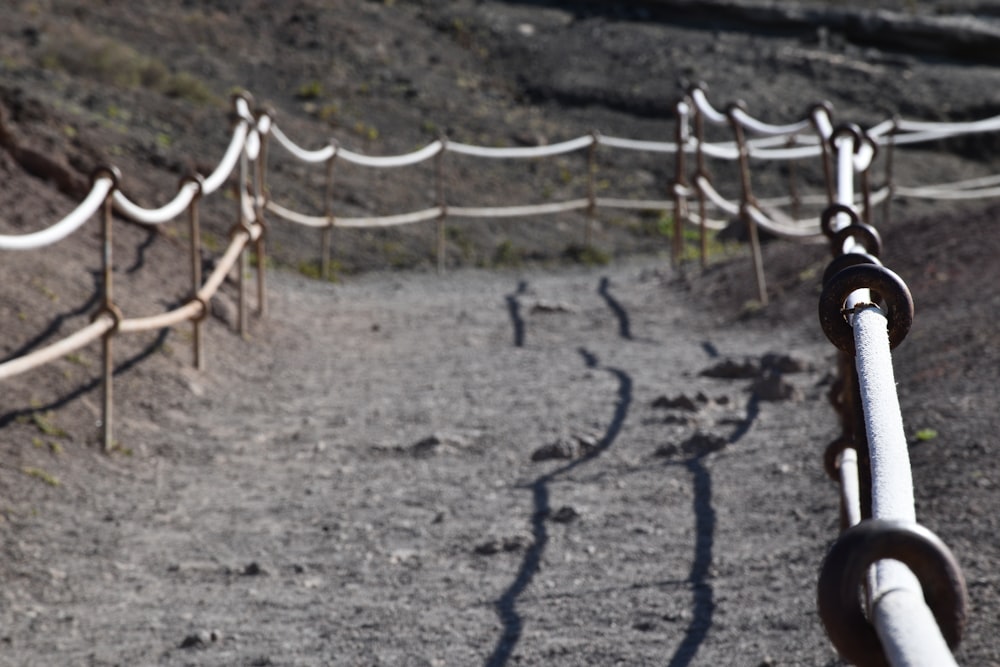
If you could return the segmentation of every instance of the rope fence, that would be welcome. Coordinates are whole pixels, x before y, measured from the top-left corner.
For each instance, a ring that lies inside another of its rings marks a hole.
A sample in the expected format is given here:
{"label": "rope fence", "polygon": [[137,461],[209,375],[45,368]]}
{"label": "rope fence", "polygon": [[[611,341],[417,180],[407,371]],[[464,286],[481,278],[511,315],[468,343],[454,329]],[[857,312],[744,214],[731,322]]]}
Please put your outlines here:
{"label": "rope fence", "polygon": [[[46,229],[19,235],[0,235],[0,250],[35,251],[68,238],[94,217],[100,221],[102,246],[100,304],[90,324],[60,340],[0,364],[0,381],[45,365],[101,339],[102,347],[102,423],[104,448],[111,449],[113,412],[112,361],[115,336],[191,323],[194,366],[205,366],[201,328],[212,298],[235,269],[238,289],[238,331],[246,331],[249,249],[256,251],[257,313],[266,313],[265,259],[266,215],[284,222],[322,230],[321,273],[329,275],[331,230],[381,228],[435,221],[438,270],[444,269],[445,223],[450,218],[495,219],[557,215],[573,211],[586,213],[588,246],[597,209],[660,211],[673,216],[672,258],[682,261],[685,226],[698,229],[701,263],[707,263],[707,236],[737,221],[747,230],[760,303],[768,303],[759,231],[798,241],[829,243],[833,258],[824,275],[819,314],[823,330],[840,351],[837,380],[829,398],[840,416],[842,434],[826,449],[826,471],[840,484],[842,533],[826,558],[819,581],[819,611],[832,641],[845,659],[860,665],[955,665],[950,651],[959,642],[967,605],[962,574],[946,546],[916,522],[910,468],[891,363],[891,349],[904,338],[912,320],[912,300],[904,282],[880,263],[881,240],[872,222],[874,207],[902,197],[949,201],[1000,196],[1000,174],[934,184],[894,184],[892,158],[895,148],[1000,130],[1000,116],[969,123],[929,123],[892,119],[864,131],[856,125],[835,124],[830,107],[815,104],[802,119],[774,125],[753,117],[741,103],[717,110],[702,89],[694,86],[675,106],[673,141],[638,140],[592,133],[548,146],[484,147],[440,138],[409,153],[379,157],[351,151],[332,141],[314,150],[298,144],[279,127],[271,110],[257,109],[248,93],[233,96],[234,121],[228,146],[211,174],[186,176],[171,199],[157,208],[143,208],[121,191],[117,169],[103,166],[94,172],[90,191],[73,211]],[[170,224],[186,214],[190,240],[190,293],[183,304],[158,315],[129,318],[115,305],[112,249],[113,214],[148,225]],[[542,203],[456,206],[447,201],[445,185],[449,154],[484,160],[537,160],[586,151],[586,190],[580,196]],[[380,215],[341,216],[336,209],[335,165],[342,163],[369,169],[403,169],[434,160],[434,201],[423,208]],[[671,181],[662,184],[663,198],[600,197],[597,193],[597,151],[638,151],[674,157]],[[274,198],[266,179],[272,138],[291,159],[325,169],[322,212],[310,212]],[[203,277],[199,203],[229,184],[236,196],[236,220],[227,245],[207,277]],[[759,197],[752,176],[767,163],[785,164],[789,179],[787,196]],[[709,166],[734,169],[739,195],[722,194]],[[797,164],[821,174],[820,192],[800,194]],[[887,151],[885,184],[872,190],[871,167],[880,150]],[[858,606],[858,589],[865,590],[866,609]],[[727,138],[711,141],[704,138],[709,130]]]}

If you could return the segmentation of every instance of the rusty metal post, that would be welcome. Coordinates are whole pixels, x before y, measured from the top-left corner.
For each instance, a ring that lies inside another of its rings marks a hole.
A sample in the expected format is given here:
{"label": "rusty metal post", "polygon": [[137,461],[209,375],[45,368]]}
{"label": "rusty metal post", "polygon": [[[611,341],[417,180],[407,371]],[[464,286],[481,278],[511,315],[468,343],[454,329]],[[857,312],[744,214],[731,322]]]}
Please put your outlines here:
{"label": "rusty metal post", "polygon": [[117,332],[121,319],[121,314],[113,302],[113,193],[118,188],[121,176],[116,167],[99,167],[92,176],[92,180],[101,177],[111,178],[113,185],[106,197],[102,207],[102,292],[101,305],[96,316],[109,315],[114,319],[114,326],[102,335],[102,445],[105,452],[109,452],[114,448],[113,431],[113,337]]}
{"label": "rusty metal post", "polygon": [[675,117],[676,123],[674,136],[677,149],[675,155],[675,173],[672,190],[674,205],[674,222],[672,252],[672,258],[675,264],[679,263],[683,250],[683,228],[687,221],[687,200],[681,191],[687,187],[686,176],[686,161],[685,146],[687,137],[686,128],[686,115],[689,110],[689,105],[683,100],[677,104]]}
{"label": "rusty metal post", "polygon": [[588,204],[586,212],[584,247],[589,249],[592,243],[593,223],[596,213],[596,173],[597,167],[596,158],[596,154],[598,142],[598,131],[592,130],[591,135],[593,141],[588,148],[588,158],[587,194]]}
{"label": "rusty metal post", "polygon": [[441,150],[435,157],[435,185],[437,204],[441,211],[436,222],[436,246],[437,274],[442,275],[444,271],[446,249],[445,226],[445,221],[447,214],[447,209],[444,185],[444,165],[443,161],[447,146],[447,138],[441,135],[440,140],[442,144]]}
{"label": "rusty metal post", "polygon": [[[191,289],[192,297],[196,297],[201,286],[202,276],[199,204],[202,196],[203,179],[200,174],[195,174],[185,179],[198,184],[198,190],[189,207],[190,264],[191,274]],[[193,356],[193,364],[199,370],[204,370],[202,323],[208,312],[208,303],[202,303],[202,313],[192,321]]]}
{"label": "rusty metal post", "polygon": [[750,175],[749,158],[743,127],[736,118],[734,112],[739,105],[731,105],[726,111],[737,142],[739,157],[739,164],[741,188],[742,193],[740,209],[740,216],[746,225],[749,234],[752,254],[752,260],[758,288],[758,295],[761,305],[767,305],[768,301],[762,256],[757,225],[748,209],[752,202],[753,198]]}
{"label": "rusty metal post", "polygon": [[265,274],[266,270],[266,247],[267,225],[264,215],[264,208],[266,204],[267,196],[265,180],[266,160],[269,135],[263,133],[260,137],[260,148],[256,163],[256,184],[255,213],[261,232],[255,243],[257,283],[257,313],[259,317],[265,316],[267,311]]}
{"label": "rusty metal post", "polygon": [[333,180],[334,162],[337,156],[337,149],[338,145],[335,140],[331,143],[335,150],[326,164],[325,193],[325,211],[327,218],[327,225],[322,229],[321,246],[321,260],[320,275],[325,280],[330,280],[331,248],[331,240],[332,232],[335,222],[333,207]]}
{"label": "rusty metal post", "polygon": [[[702,268],[707,268],[708,243],[707,210],[705,193],[700,184],[697,188],[698,196],[699,218],[700,216],[699,227],[700,255]],[[696,179],[700,180],[709,178],[703,150],[704,134],[704,117],[695,105],[696,162]]]}

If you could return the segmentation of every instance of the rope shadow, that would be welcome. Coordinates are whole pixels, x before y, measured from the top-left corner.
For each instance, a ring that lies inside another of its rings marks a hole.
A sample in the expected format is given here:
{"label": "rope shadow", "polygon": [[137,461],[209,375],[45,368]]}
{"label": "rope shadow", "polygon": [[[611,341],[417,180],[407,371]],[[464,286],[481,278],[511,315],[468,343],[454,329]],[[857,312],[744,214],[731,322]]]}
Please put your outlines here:
{"label": "rope shadow", "polygon": [[525,338],[525,322],[520,309],[520,304],[518,297],[527,293],[528,285],[527,281],[523,281],[518,282],[518,286],[515,292],[505,297],[513,329],[513,343],[515,347],[523,347]]}
{"label": "rope shadow", "polygon": [[131,274],[136,272],[145,266],[146,262],[146,253],[148,249],[152,247],[159,235],[158,231],[154,228],[146,228],[146,237],[136,250],[136,257],[134,262],[129,267],[125,269],[125,273]]}
{"label": "rope shadow", "polygon": [[[695,518],[694,560],[687,580],[692,592],[692,619],[680,644],[668,663],[667,667],[685,667],[690,666],[713,624],[715,608],[714,591],[711,582],[711,566],[714,554],[714,542],[716,526],[716,514],[712,504],[713,493],[711,472],[704,463],[707,452],[690,458],[681,463],[691,476],[693,493],[692,507]],[[737,426],[728,439],[729,444],[734,444],[746,435],[759,414],[759,398],[752,393],[746,405],[746,417]]]}
{"label": "rope shadow", "polygon": [[610,281],[608,277],[602,277],[599,284],[598,293],[605,301],[618,320],[620,336],[628,341],[633,339],[631,331],[629,315],[625,308],[609,293]]}
{"label": "rope shadow", "polygon": [[[29,408],[16,409],[0,415],[0,429],[4,428],[19,419],[37,413],[42,413],[64,407],[88,393],[101,387],[102,377],[95,377],[83,385],[45,405],[33,406]],[[170,333],[171,328],[165,328],[160,330],[155,340],[137,353],[115,367],[112,373],[113,377],[121,376],[134,368],[160,350],[165,343]]]}
{"label": "rope shadow", "polygon": [[43,330],[19,347],[0,359],[0,364],[28,354],[57,334],[67,319],[83,315],[95,311],[100,302],[101,296],[100,282],[101,282],[100,274],[92,270],[91,275],[94,282],[94,290],[92,295],[86,302],[71,310],[57,314]]}
{"label": "rope shadow", "polygon": [[[601,440],[584,455],[536,479],[531,485],[534,510],[532,517],[532,544],[526,551],[515,579],[494,604],[497,614],[503,625],[503,631],[492,653],[485,663],[486,667],[500,667],[508,663],[523,631],[523,620],[517,609],[517,600],[530,584],[540,565],[548,540],[546,521],[551,511],[550,502],[549,484],[562,475],[598,457],[614,443],[620,433],[626,419],[632,400],[632,379],[626,372],[616,368],[604,368],[618,379],[617,400],[614,413]],[[599,369],[599,358],[584,348],[578,348],[579,352],[588,368]]]}

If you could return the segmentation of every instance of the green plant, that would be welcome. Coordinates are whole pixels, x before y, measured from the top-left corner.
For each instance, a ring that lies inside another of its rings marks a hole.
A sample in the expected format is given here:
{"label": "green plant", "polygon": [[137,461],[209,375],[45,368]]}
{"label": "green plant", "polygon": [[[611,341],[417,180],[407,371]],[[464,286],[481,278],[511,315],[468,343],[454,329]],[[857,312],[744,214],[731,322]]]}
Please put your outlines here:
{"label": "green plant", "polygon": [[498,244],[494,252],[493,259],[493,264],[497,266],[516,267],[523,264],[524,256],[524,251],[516,246],[509,240],[505,240]]}
{"label": "green plant", "polygon": [[924,428],[916,431],[915,437],[918,442],[927,442],[933,440],[937,438],[939,434],[935,429],[931,428]]}
{"label": "green plant", "polygon": [[323,96],[322,84],[318,81],[314,80],[300,85],[296,92],[296,98],[303,100],[313,100],[318,99]]}
{"label": "green plant", "polygon": [[610,261],[610,256],[605,252],[591,245],[579,244],[574,243],[567,246],[562,255],[570,261],[588,266],[600,266],[607,265]]}
{"label": "green plant", "polygon": [[52,437],[66,438],[69,437],[67,432],[55,424],[53,420],[53,413],[50,411],[43,413],[37,411],[30,413],[30,416],[19,418],[22,423],[27,422],[33,425],[43,434]]}
{"label": "green plant", "polygon": [[34,467],[25,467],[21,471],[28,476],[41,481],[51,486],[56,487],[60,486],[61,482],[58,478],[42,469]]}

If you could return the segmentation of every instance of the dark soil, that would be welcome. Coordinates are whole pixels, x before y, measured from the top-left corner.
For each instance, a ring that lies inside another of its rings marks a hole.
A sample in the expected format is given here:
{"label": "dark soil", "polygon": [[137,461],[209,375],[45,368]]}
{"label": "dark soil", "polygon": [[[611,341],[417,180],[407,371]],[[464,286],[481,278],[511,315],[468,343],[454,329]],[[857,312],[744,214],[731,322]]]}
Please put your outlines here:
{"label": "dark soil", "polygon": [[[836,355],[816,322],[818,283],[827,259],[823,246],[765,245],[770,305],[755,304],[750,263],[743,251],[716,257],[709,267],[671,266],[653,220],[601,212],[594,244],[613,258],[608,266],[580,266],[560,259],[583,240],[584,217],[450,225],[447,274],[434,276],[431,227],[336,235],[340,283],[310,280],[317,245],[314,233],[273,224],[267,316],[253,319],[247,337],[233,335],[235,287],[227,283],[207,327],[208,370],[192,370],[189,328],[116,338],[116,452],[99,452],[99,346],[5,382],[0,432],[0,665],[499,665],[510,664],[839,665],[817,617],[814,591],[819,565],[837,530],[838,495],[822,470],[821,453],[838,428],[826,396]],[[592,131],[639,139],[670,139],[672,105],[688,83],[706,81],[715,104],[743,98],[752,114],[777,122],[796,118],[812,103],[830,99],[837,119],[868,125],[895,114],[924,119],[975,119],[1000,111],[994,55],[914,39],[907,25],[973,10],[988,29],[995,7],[899,3],[898,39],[873,42],[860,3],[805,3],[771,9],[724,2],[696,11],[684,2],[210,2],[193,7],[47,1],[13,3],[0,26],[0,233],[21,233],[50,224],[72,208],[91,168],[106,161],[122,167],[126,192],[147,205],[165,201],[188,169],[210,170],[227,144],[225,95],[241,86],[272,107],[283,130],[311,147],[333,136],[352,149],[381,154],[409,151],[443,133],[456,140],[496,146],[555,142]],[[965,570],[971,604],[969,628],[957,656],[962,665],[999,665],[996,524],[1000,478],[995,447],[998,370],[996,209],[982,204],[933,206],[902,201],[880,225],[885,263],[907,281],[917,306],[916,323],[893,357],[913,461],[919,520],[950,545]],[[80,329],[97,307],[99,238],[93,225],[44,252],[3,254],[0,355],[10,359]],[[183,229],[149,229],[122,221],[115,224],[116,301],[128,317],[156,313],[183,299],[188,288]],[[578,195],[577,160],[547,165],[451,166],[447,192],[452,203],[522,202]],[[432,177],[423,171],[380,174],[338,166],[335,208],[343,215],[402,211],[433,203]],[[897,178],[908,183],[947,181],[995,170],[992,136],[896,154]],[[601,153],[609,194],[662,198],[673,169],[661,158]],[[275,198],[322,212],[323,178],[275,154],[269,181]],[[234,201],[221,195],[204,205],[208,264],[235,219]],[[776,354],[795,361],[771,384],[717,369],[760,366]],[[760,169],[754,182],[763,191],[780,192],[786,174]]]}

